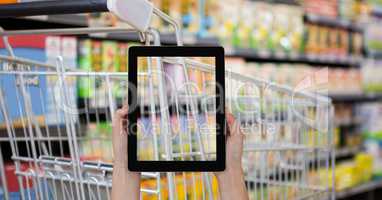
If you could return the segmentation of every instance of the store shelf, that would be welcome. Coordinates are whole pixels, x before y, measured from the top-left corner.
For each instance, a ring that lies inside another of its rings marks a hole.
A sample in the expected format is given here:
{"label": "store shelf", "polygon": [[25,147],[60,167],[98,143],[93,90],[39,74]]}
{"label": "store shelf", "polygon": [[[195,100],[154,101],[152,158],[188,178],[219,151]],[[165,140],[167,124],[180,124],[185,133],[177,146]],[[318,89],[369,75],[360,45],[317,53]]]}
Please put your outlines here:
{"label": "store shelf", "polygon": [[0,26],[6,30],[15,30],[38,29],[60,28],[83,27],[87,27],[88,25],[87,17],[82,14],[68,14],[64,15],[46,15],[26,17],[14,18],[0,18]]}
{"label": "store shelf", "polygon": [[336,193],[336,198],[339,199],[343,199],[354,196],[355,195],[371,191],[376,190],[374,189],[382,188],[382,180],[374,180],[376,181],[371,181],[367,183],[351,188],[347,189],[344,190]]}
{"label": "store shelf", "polygon": [[77,0],[55,1],[34,1],[28,0],[27,2],[25,1],[22,3],[8,3],[4,4],[4,3],[0,5],[0,18],[20,17],[25,16],[55,15],[60,14],[74,14],[83,13],[104,12],[108,12],[109,10],[107,6],[107,0]]}
{"label": "store shelf", "polygon": [[264,2],[278,4],[296,5],[300,5],[300,4],[299,0],[252,0],[255,1]]}
{"label": "store shelf", "polygon": [[[360,67],[361,59],[356,59],[351,56],[347,57],[311,56],[302,54],[290,55],[283,53],[271,53],[267,52],[263,53],[256,52],[254,49],[246,48],[233,48],[225,47],[226,55],[233,57],[241,57],[250,61],[261,62],[285,63],[306,64],[314,66],[343,67]],[[86,15],[70,14],[68,15],[48,15],[8,19],[10,18],[0,18],[0,23],[3,28],[7,30],[27,29],[50,28],[77,27],[87,27],[88,25]],[[189,33],[183,33],[184,45],[205,46],[214,46],[221,45],[218,38],[213,36],[205,37],[198,37],[197,35]],[[110,33],[108,34],[96,34],[89,36],[94,39],[125,41],[139,41],[138,33]],[[321,17],[313,17],[307,14],[308,21],[313,21],[319,23],[327,23],[333,25],[343,26],[347,27],[352,25],[345,21],[328,19]],[[176,45],[176,38],[174,33],[161,33],[160,36],[162,44],[169,45]]]}
{"label": "store shelf", "polygon": [[310,56],[302,54],[294,55],[289,55],[281,53],[271,53],[267,52],[257,53],[254,49],[244,48],[226,48],[226,55],[232,57],[241,57],[251,61],[257,62],[287,63],[303,64],[307,64],[315,66],[340,67],[359,67],[361,63],[361,60],[358,60],[351,57],[342,57],[338,58],[334,57],[314,56]]}
{"label": "store shelf", "polygon": [[382,60],[382,52],[368,52],[367,55],[367,57],[373,59],[378,60]]}
{"label": "store shelf", "polygon": [[357,118],[347,119],[347,118],[344,120],[335,120],[334,124],[336,125],[334,126],[346,127],[357,126],[361,124],[362,123],[362,119],[359,117]]}
{"label": "store shelf", "polygon": [[[219,41],[218,38],[214,37],[206,37],[202,38],[198,37],[194,34],[188,34],[184,33],[183,36],[183,41],[185,45],[207,46],[214,46],[219,45]],[[95,39],[108,39],[122,41],[139,41],[139,38],[138,33],[133,33],[129,32],[131,33],[114,33],[95,35],[90,36]],[[162,33],[160,34],[161,44],[172,45],[176,45],[176,38],[174,33]]]}
{"label": "store shelf", "polygon": [[[63,124],[59,125],[48,125],[50,126],[41,125],[40,128],[42,136],[47,137],[53,137],[66,136],[67,131],[65,126],[66,125]],[[19,127],[15,127],[14,129],[14,133],[17,138],[22,138],[27,139],[30,137],[30,133],[28,129],[27,128]],[[9,141],[9,139],[8,134],[6,129],[0,129],[0,142]],[[86,132],[86,126],[80,125],[77,122],[75,125],[76,128],[81,128],[79,129],[79,133],[83,133],[82,134]],[[35,132],[35,130],[33,127],[33,132]]]}
{"label": "store shelf", "polygon": [[333,102],[338,103],[354,103],[356,102],[360,103],[367,102],[371,102],[382,101],[382,94],[375,94],[369,93],[371,94],[330,94],[329,97],[332,98]]}
{"label": "store shelf", "polygon": [[353,156],[361,151],[361,147],[343,147],[345,148],[336,149],[335,152],[335,156],[337,159],[342,158],[349,157]]}
{"label": "store shelf", "polygon": [[363,30],[362,26],[360,24],[354,23],[348,20],[340,19],[336,18],[336,19],[328,17],[315,15],[311,14],[305,14],[304,16],[304,20],[305,22],[324,26],[336,27],[346,29],[352,31],[358,32],[362,32]]}
{"label": "store shelf", "polygon": [[[267,52],[257,53],[254,49],[248,48],[235,48],[225,47],[226,56],[233,57],[239,57],[244,58],[250,61],[259,62],[266,63],[264,62],[283,63],[308,64],[315,66],[341,67],[345,68],[352,67],[360,67],[361,59],[356,59],[352,57],[332,57],[314,56],[310,56],[302,54],[292,55],[288,55],[284,53],[273,53]],[[184,34],[183,37],[185,45],[206,46],[214,46],[221,45],[218,38],[212,36],[208,37],[200,38],[195,35],[191,34]],[[100,35],[96,35],[91,37],[98,39],[110,39],[122,41],[139,41],[139,37],[137,33],[110,33],[112,34]],[[170,45],[176,45],[175,35],[172,33],[164,33],[160,35],[162,45],[163,44]]]}
{"label": "store shelf", "polygon": [[[284,53],[273,53],[267,52],[257,53],[254,49],[248,48],[235,48],[225,47],[226,56],[233,57],[239,57],[244,58],[250,61],[261,62],[285,63],[306,64],[317,66],[340,67],[360,67],[361,59],[356,59],[352,57],[336,57],[310,56],[302,54],[292,55],[288,55]],[[192,34],[184,34],[183,37],[185,45],[206,46],[214,46],[221,45],[218,38],[211,36],[202,38]],[[139,37],[137,33],[110,33],[112,34],[96,35],[90,37],[98,39],[110,39],[122,41],[139,41]],[[170,45],[176,45],[175,35],[172,33],[164,33],[160,35],[162,45],[163,44]]]}

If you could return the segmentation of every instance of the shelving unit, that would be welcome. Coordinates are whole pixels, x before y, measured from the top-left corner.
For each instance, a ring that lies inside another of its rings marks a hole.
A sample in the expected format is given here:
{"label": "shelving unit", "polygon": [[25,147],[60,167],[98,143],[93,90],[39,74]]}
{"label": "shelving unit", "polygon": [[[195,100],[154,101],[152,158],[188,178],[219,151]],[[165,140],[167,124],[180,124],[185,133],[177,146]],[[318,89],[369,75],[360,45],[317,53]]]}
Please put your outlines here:
{"label": "shelving unit", "polygon": [[346,68],[355,67],[359,67],[361,63],[361,60],[358,60],[347,57],[337,58],[333,57],[311,56],[302,54],[294,55],[281,54],[271,53],[258,53],[252,49],[235,48],[229,49],[229,47],[226,51],[226,56],[237,57],[241,57],[253,62],[266,63],[277,63],[306,64],[314,66],[318,66],[322,67],[326,66],[331,67],[339,67]]}
{"label": "shelving unit", "polygon": [[362,32],[363,30],[362,26],[360,24],[354,23],[350,21],[341,19],[337,19],[320,16],[315,15],[311,14],[305,14],[304,17],[304,21],[308,23],[311,23],[326,26],[333,27],[337,27],[345,29],[352,31],[358,32]]}
{"label": "shelving unit", "polygon": [[340,159],[346,157],[351,157],[355,155],[355,154],[361,150],[361,147],[352,147],[354,148],[344,147],[346,148],[341,148],[336,150],[335,153],[336,159]]}
{"label": "shelving unit", "polygon": [[337,192],[336,195],[337,199],[344,199],[352,197],[358,195],[362,193],[366,193],[371,192],[377,189],[381,189],[382,187],[382,180],[376,180],[351,188],[341,191]]}
{"label": "shelving unit", "polygon": [[[355,59],[352,57],[333,57],[313,56],[301,54],[290,55],[284,54],[286,53],[257,52],[253,49],[235,48],[226,47],[226,56],[233,57],[241,57],[254,62],[262,62],[285,63],[308,64],[314,66],[342,67],[344,68],[355,67],[359,67],[361,63],[362,59]],[[0,23],[4,29],[17,30],[19,26],[15,24],[22,23],[31,28],[73,27],[83,27],[87,26],[86,18],[82,15],[55,15],[51,16],[39,16],[24,18],[0,19]],[[184,33],[184,41],[185,45],[206,46],[213,46],[220,45],[220,42],[218,38],[213,36],[203,37],[205,38],[198,37],[194,34],[190,34]],[[89,36],[85,36],[95,39],[106,40],[129,41],[139,41],[139,36],[135,33],[111,33],[107,34],[97,34]],[[334,26],[346,27],[350,28],[354,26],[352,23],[317,17],[310,16],[305,19],[313,23],[323,24],[327,24]],[[174,33],[160,33],[161,43],[167,45],[175,45],[176,43]],[[74,24],[69,22],[74,21]]]}
{"label": "shelving unit", "polygon": [[299,0],[252,0],[255,1],[260,1],[272,3],[282,4],[295,5],[300,5],[300,4]]}
{"label": "shelving unit", "polygon": [[330,94],[329,97],[331,97],[334,102],[341,103],[358,103],[373,102],[382,101],[382,94],[366,93],[362,93],[364,94]]}
{"label": "shelving unit", "polygon": [[32,16],[28,17],[10,18],[0,18],[0,23],[2,27],[6,30],[15,30],[38,29],[59,28],[82,27],[88,27],[88,21],[86,16],[82,14],[68,14],[66,15],[50,15]]}

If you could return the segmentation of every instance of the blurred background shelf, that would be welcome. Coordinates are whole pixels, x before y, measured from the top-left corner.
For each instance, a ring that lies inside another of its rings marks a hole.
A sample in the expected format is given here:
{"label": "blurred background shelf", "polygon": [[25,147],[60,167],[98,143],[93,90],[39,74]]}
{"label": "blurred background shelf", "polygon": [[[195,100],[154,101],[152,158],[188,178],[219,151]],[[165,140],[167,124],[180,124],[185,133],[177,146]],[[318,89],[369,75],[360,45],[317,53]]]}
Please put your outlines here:
{"label": "blurred background shelf", "polygon": [[373,190],[380,189],[382,188],[382,180],[374,180],[355,187],[343,190],[336,193],[336,198],[339,199],[345,199],[349,198],[354,197],[363,193],[372,192]]}
{"label": "blurred background shelf", "polygon": [[367,93],[363,94],[330,94],[329,97],[332,98],[333,101],[339,103],[359,103],[374,102],[378,102],[382,101],[382,94],[374,93]]}
{"label": "blurred background shelf", "polygon": [[349,20],[336,18],[327,17],[314,14],[312,14],[306,13],[304,16],[304,21],[308,23],[316,24],[325,26],[342,28],[345,29],[352,31],[358,32],[362,32],[363,30],[362,26]]}
{"label": "blurred background shelf", "polygon": [[[212,36],[208,37],[198,37],[194,34],[188,34],[184,33],[183,36],[184,44],[186,45],[207,46],[214,46],[219,45],[219,41],[218,38]],[[139,41],[139,37],[137,33],[111,33],[107,34],[103,34],[90,36],[91,38],[98,39],[112,40],[123,41]],[[160,33],[160,35],[161,43],[165,45],[176,45],[176,38],[174,33]]]}
{"label": "blurred background shelf", "polygon": [[266,2],[278,4],[296,5],[300,5],[302,3],[298,0],[253,0],[251,1]]}
{"label": "blurred background shelf", "polygon": [[336,159],[340,159],[345,158],[352,157],[357,154],[357,153],[361,151],[361,149],[363,148],[355,146],[357,147],[346,147],[340,148],[335,150],[335,153]]}
{"label": "blurred background shelf", "polygon": [[14,30],[37,29],[61,28],[84,27],[88,27],[88,19],[86,15],[82,14],[68,14],[66,15],[51,15],[33,16],[29,17],[7,18],[0,18],[0,23],[2,27],[6,30]]}
{"label": "blurred background shelf", "polygon": [[232,57],[239,57],[244,58],[249,61],[263,63],[279,63],[302,64],[306,64],[314,66],[320,66],[349,68],[352,67],[359,67],[361,63],[361,59],[356,59],[352,57],[346,57],[312,56],[301,54],[288,55],[283,53],[278,53],[280,54],[267,52],[257,53],[254,49],[234,48],[226,48],[226,55]]}

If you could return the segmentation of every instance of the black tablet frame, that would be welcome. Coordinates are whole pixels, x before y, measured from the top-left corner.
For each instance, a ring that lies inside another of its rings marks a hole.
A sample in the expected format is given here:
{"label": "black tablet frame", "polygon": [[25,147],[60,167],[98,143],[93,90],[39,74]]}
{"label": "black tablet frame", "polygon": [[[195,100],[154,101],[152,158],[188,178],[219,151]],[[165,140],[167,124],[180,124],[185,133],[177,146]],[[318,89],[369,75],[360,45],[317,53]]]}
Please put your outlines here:
{"label": "black tablet frame", "polygon": [[[224,52],[223,47],[190,47],[168,46],[134,46],[129,48],[129,59],[128,78],[129,82],[128,99],[129,110],[128,117],[129,122],[127,127],[128,137],[128,169],[131,171],[137,171],[142,172],[149,171],[154,172],[199,171],[224,171],[226,163],[225,140],[225,132],[226,128],[225,117],[225,75]],[[138,57],[215,57],[216,73],[215,71],[216,89],[216,141],[216,161],[141,161],[137,160],[137,129],[136,125],[139,113],[138,109],[134,109],[133,103],[137,101],[137,88],[135,87],[137,84],[137,69]],[[224,87],[219,87],[219,85]]]}

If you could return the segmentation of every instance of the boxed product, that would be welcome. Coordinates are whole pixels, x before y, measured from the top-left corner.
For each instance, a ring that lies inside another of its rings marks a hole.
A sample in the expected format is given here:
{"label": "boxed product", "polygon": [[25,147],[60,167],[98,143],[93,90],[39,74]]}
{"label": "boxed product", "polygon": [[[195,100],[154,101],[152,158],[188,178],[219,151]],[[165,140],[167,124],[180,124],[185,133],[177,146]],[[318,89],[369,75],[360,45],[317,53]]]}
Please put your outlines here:
{"label": "boxed product", "polygon": [[80,145],[81,159],[101,161],[108,162],[112,162],[112,143],[111,139],[112,129],[110,122],[103,122],[98,124],[94,123],[88,124],[85,136],[81,141]]}
{"label": "boxed product", "polygon": [[374,93],[378,93],[382,92],[382,69],[381,67],[382,61],[368,59],[365,63],[361,70],[362,72],[362,79],[363,89],[367,92]]}
{"label": "boxed product", "polygon": [[338,8],[338,0],[304,0],[302,4],[306,13],[318,15],[327,17],[332,18],[336,18],[338,15],[337,6]]}
{"label": "boxed product", "polygon": [[[59,76],[47,76],[47,85],[48,85],[45,110],[46,110],[46,123],[49,125],[65,123],[64,112],[71,115],[68,116],[73,117],[74,121],[77,121],[78,108],[77,107],[77,98],[76,94],[77,86],[77,77],[73,76],[66,76],[66,79],[64,80],[65,88],[56,87],[58,86]],[[59,67],[56,63],[60,62],[56,59],[60,56],[62,57],[62,65],[67,71],[77,69],[77,39],[73,37],[64,37],[48,36],[46,39],[46,55],[47,63]],[[63,93],[68,93],[66,99],[64,98]],[[69,102],[64,102],[67,100]]]}
{"label": "boxed product", "polygon": [[[91,72],[92,70],[92,42],[89,38],[85,40],[81,40],[79,41],[78,50],[79,55],[78,56],[78,67],[79,69],[87,72]],[[90,77],[90,75],[87,77],[83,77],[79,78],[78,85],[78,97],[80,98],[84,98],[84,99],[92,97],[94,94],[94,78]]]}
{"label": "boxed product", "polygon": [[[205,187],[206,183],[202,173],[186,173],[180,174],[175,176],[174,180],[169,180],[164,177],[161,179],[160,184],[161,191],[160,193],[161,199],[169,199],[169,194],[168,181],[174,181],[175,186],[175,192],[178,199],[209,199],[209,194],[203,191],[203,187]],[[143,180],[141,184],[141,188],[154,190],[158,187],[156,179],[149,179],[147,180]],[[218,187],[216,177],[211,179],[211,190],[213,199],[218,199]],[[142,199],[149,200],[154,200],[158,199],[157,195],[151,195],[146,193],[142,193]]]}
{"label": "boxed product", "polygon": [[[70,111],[76,112],[76,107],[72,107],[68,111],[67,105],[74,101],[75,97],[75,81],[69,78],[64,81],[69,83],[67,93],[69,100],[68,104],[57,104],[57,102],[62,101],[62,93],[57,92],[60,90],[57,83],[58,76],[54,75],[47,76],[43,75],[29,75],[24,77],[24,85],[31,102],[33,118],[33,122],[42,125],[64,124],[63,112]],[[57,56],[62,56],[67,68],[75,68],[75,45],[76,41],[72,38],[51,37],[39,35],[30,35],[26,36],[15,36],[9,37],[10,43],[16,56],[44,63],[49,63],[56,67],[57,61]],[[22,80],[13,75],[2,75],[0,78],[0,86],[4,96],[8,111],[8,117],[14,122],[17,127],[22,126],[22,118],[26,117],[25,107],[23,105],[25,99],[21,93],[21,88],[16,85]],[[5,71],[50,71],[47,69],[19,64],[15,65],[11,63],[4,62],[1,68]],[[0,54],[8,55],[3,43],[0,41]],[[62,42],[69,43],[72,45],[65,45],[65,49],[62,49]],[[4,123],[4,117],[0,115],[0,124]],[[73,52],[70,55],[65,53],[68,49]]]}

